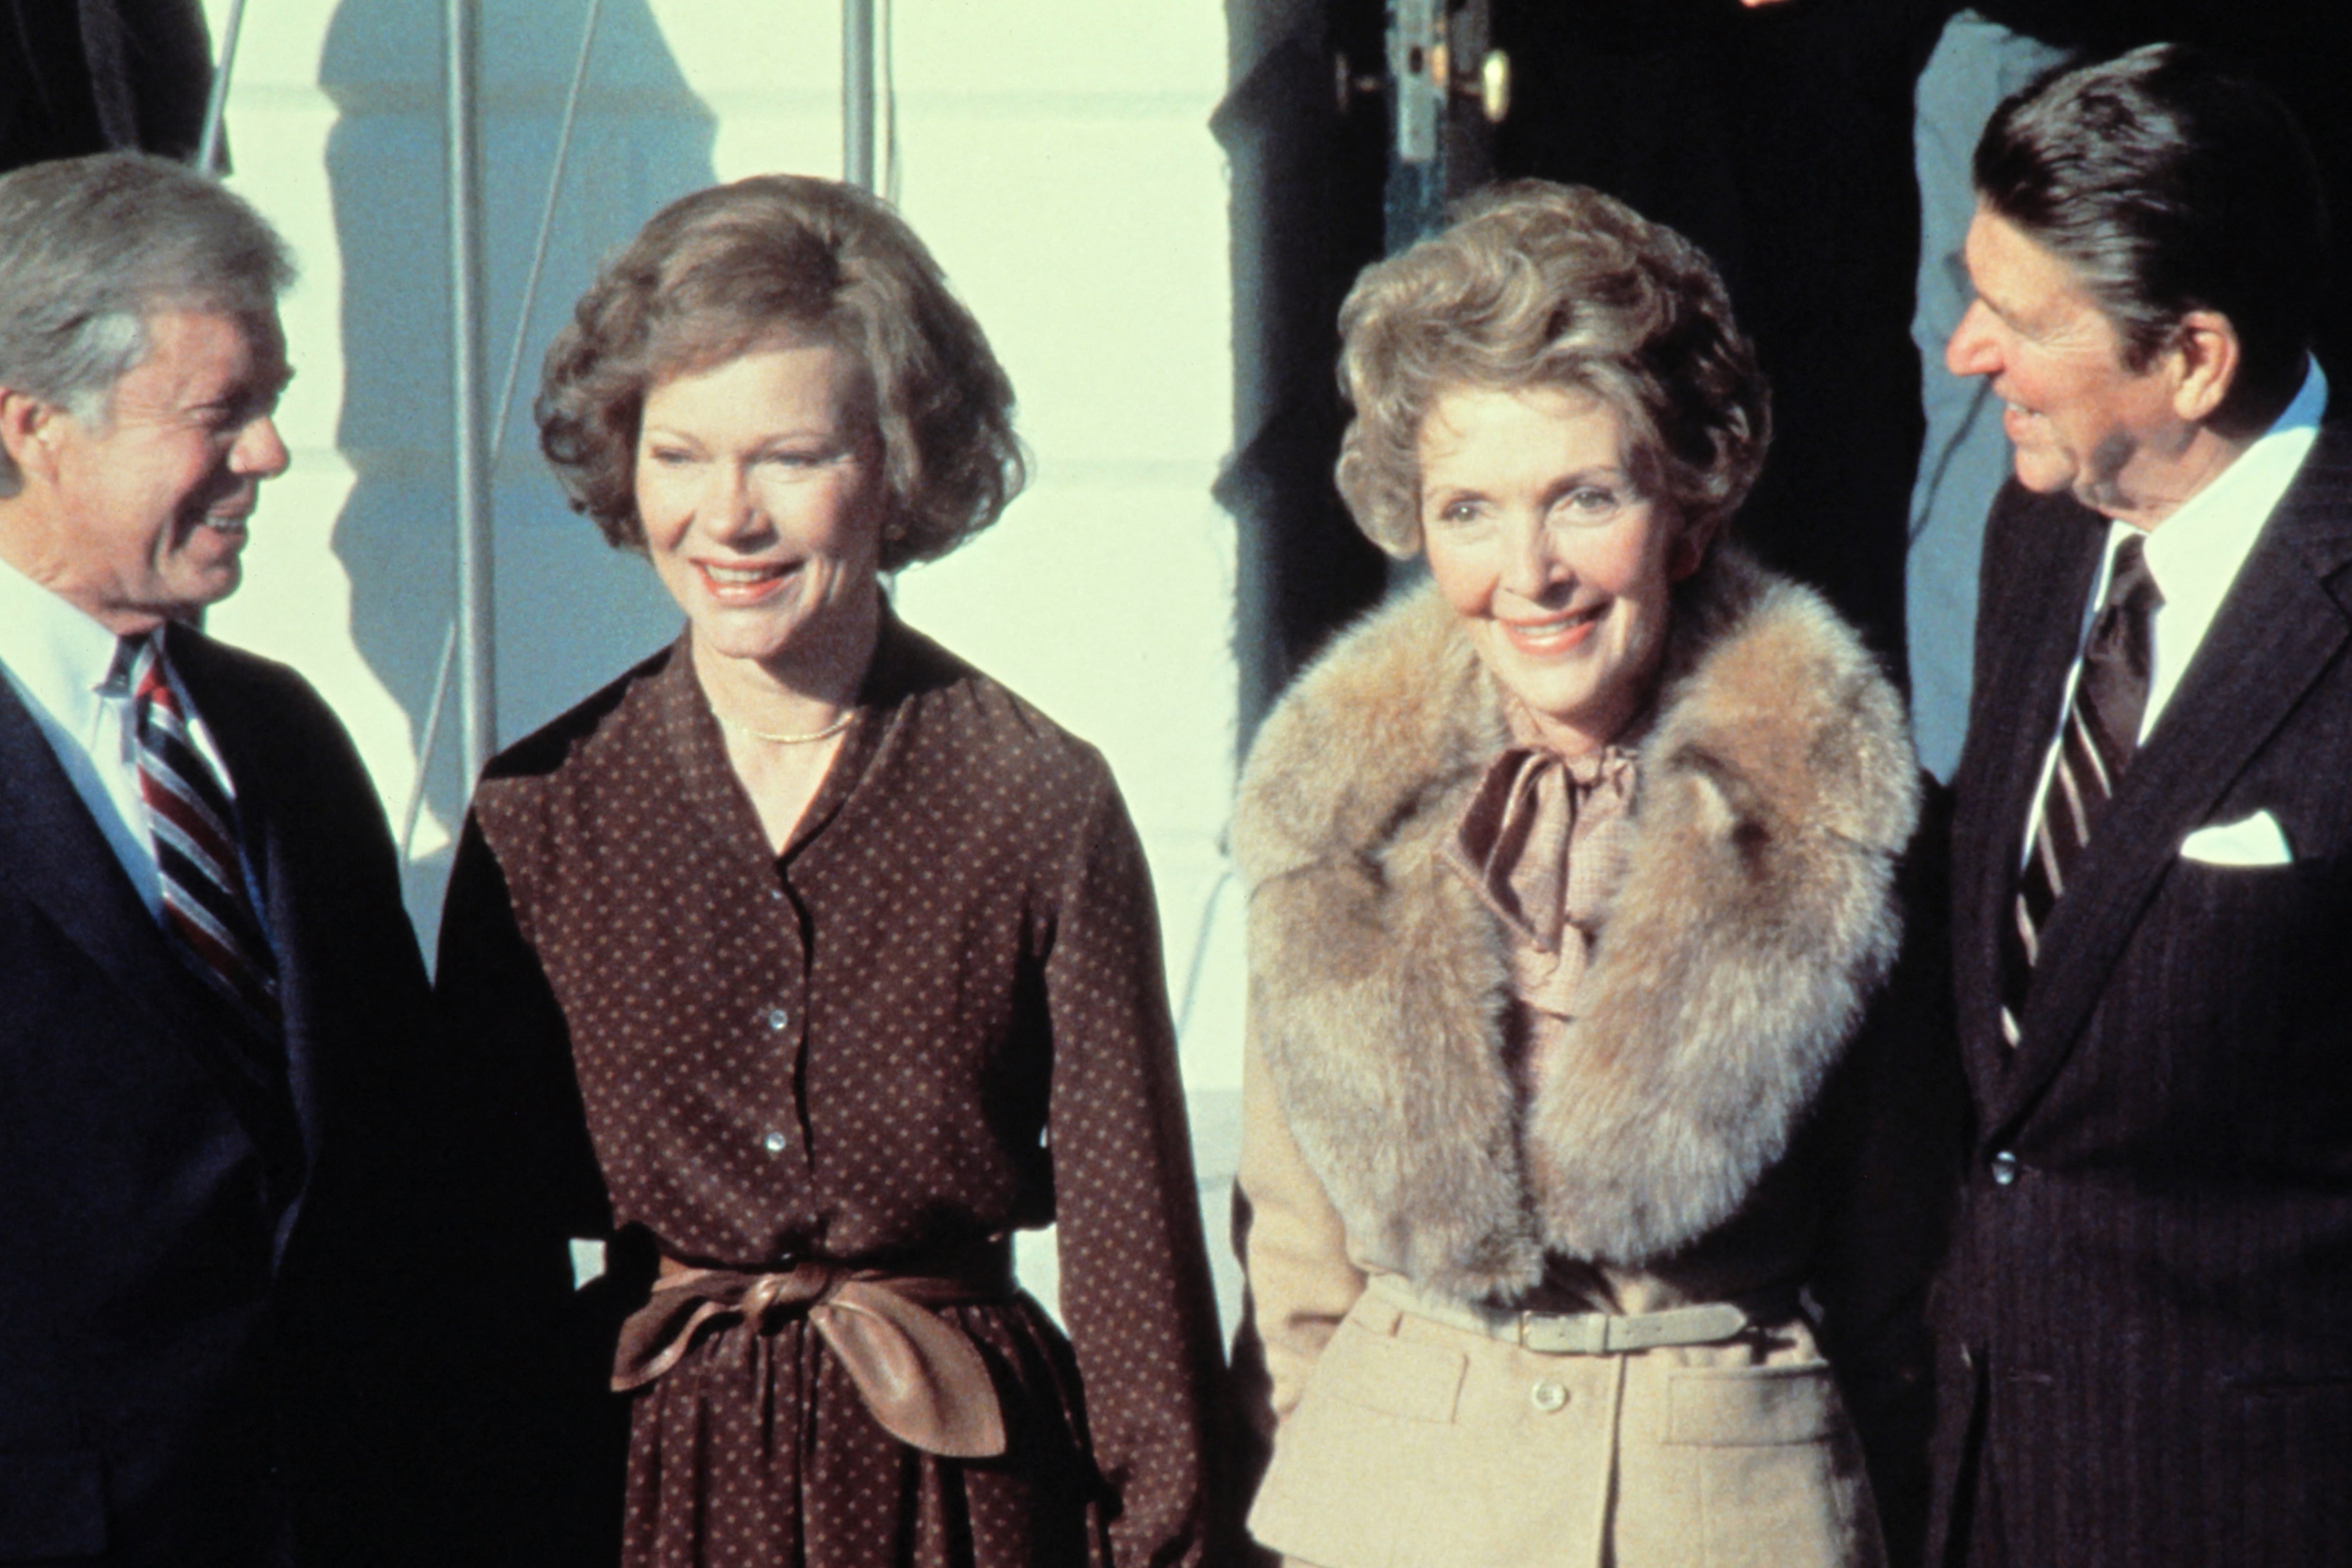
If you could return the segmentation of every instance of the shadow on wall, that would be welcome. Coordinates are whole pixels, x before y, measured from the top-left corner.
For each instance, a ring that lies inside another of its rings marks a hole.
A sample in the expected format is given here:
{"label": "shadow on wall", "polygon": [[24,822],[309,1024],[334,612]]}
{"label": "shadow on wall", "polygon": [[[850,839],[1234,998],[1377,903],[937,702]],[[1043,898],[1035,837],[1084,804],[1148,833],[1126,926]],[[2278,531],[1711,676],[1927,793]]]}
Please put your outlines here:
{"label": "shadow on wall", "polygon": [[[406,711],[421,743],[441,649],[456,607],[442,6],[437,0],[345,0],[335,14],[320,65],[320,84],[340,111],[327,153],[341,263],[345,391],[337,442],[355,477],[335,532],[335,549],[353,585],[353,637],[362,654]],[[645,0],[605,0],[494,478],[497,737],[504,744],[551,717],[676,634],[677,613],[641,561],[606,548],[592,525],[570,511],[538,454],[530,406],[545,348],[604,255],[625,242],[664,202],[712,183],[713,116],[690,91]],[[492,0],[483,6],[479,46],[487,415],[493,414],[507,368],[589,0]],[[408,905],[430,954],[452,845],[472,781],[463,776],[454,677],[426,779],[427,798],[404,873]]]}

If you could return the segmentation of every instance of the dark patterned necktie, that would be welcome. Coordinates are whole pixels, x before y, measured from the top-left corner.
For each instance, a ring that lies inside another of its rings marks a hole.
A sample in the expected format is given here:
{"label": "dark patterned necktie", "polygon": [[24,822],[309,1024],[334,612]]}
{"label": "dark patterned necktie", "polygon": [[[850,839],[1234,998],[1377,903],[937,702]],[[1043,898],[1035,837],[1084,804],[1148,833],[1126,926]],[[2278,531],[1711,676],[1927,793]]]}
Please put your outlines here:
{"label": "dark patterned necktie", "polygon": [[2097,825],[2136,747],[2147,698],[2152,659],[2152,614],[2164,601],[2145,560],[2143,535],[2132,534],[2116,549],[2107,591],[2095,621],[2035,824],[2032,852],[2021,873],[2011,925],[2006,932],[2001,1024],[2007,1043],[2016,1046],[2041,933]]}
{"label": "dark patterned necktie", "polygon": [[187,967],[247,1019],[269,1058],[282,1051],[282,1021],[274,957],[248,894],[234,827],[236,810],[214,770],[192,739],[177,693],[169,680],[158,634],[123,640],[118,662],[126,664],[137,751],[139,781],[160,873],[164,925]]}

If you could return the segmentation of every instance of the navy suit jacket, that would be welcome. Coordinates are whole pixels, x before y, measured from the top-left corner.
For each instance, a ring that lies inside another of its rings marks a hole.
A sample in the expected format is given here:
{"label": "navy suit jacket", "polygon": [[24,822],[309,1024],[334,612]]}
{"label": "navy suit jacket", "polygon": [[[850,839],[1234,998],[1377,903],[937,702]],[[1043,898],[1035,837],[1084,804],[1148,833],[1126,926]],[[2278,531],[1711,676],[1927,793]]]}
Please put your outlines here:
{"label": "navy suit jacket", "polygon": [[173,627],[169,650],[234,779],[246,852],[260,881],[281,967],[289,1082],[273,1090],[243,1063],[216,998],[182,967],[30,716],[0,681],[0,1563],[62,1557],[116,1565],[282,1562],[293,1542],[305,1563],[405,1561],[423,1516],[417,1467],[434,1396],[416,1347],[435,1190],[426,980],[401,900],[394,858],[379,804],[346,736],[317,695],[292,672]]}
{"label": "navy suit jacket", "polygon": [[[1955,1241],[1937,1294],[1939,1368],[1934,1548],[1949,1563],[2146,1568],[2219,1563],[2352,1564],[2352,430],[2329,423],[2276,509],[2045,925],[2018,1049],[2004,1046],[1999,1026],[2000,927],[2009,917],[2031,797],[2053,727],[2107,524],[2069,498],[2004,489],[1988,528],[1970,730],[1955,783],[1951,949],[1960,1041],[1974,1104],[1973,1141]],[[2283,829],[2294,862],[2267,868],[2209,866],[2180,856],[2190,832],[2267,811]]]}

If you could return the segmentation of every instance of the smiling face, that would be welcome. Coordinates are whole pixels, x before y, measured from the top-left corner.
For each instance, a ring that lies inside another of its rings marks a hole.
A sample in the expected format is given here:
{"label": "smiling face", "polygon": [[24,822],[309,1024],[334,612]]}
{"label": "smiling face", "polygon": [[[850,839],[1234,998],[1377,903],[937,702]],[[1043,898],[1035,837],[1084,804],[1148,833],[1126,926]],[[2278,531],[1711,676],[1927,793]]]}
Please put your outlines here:
{"label": "smiling face", "polygon": [[289,456],[271,417],[288,376],[278,323],[207,311],[161,310],[145,319],[146,355],[115,382],[108,401],[89,417],[21,399],[6,436],[24,482],[0,540],[0,551],[16,566],[120,634],[137,634],[226,598],[239,585],[241,554],[260,482],[285,470]]}
{"label": "smiling face", "polygon": [[1508,391],[1461,387],[1437,396],[1422,425],[1418,444],[1421,516],[1428,563],[1441,593],[1466,623],[1478,654],[1504,688],[1525,706],[1549,744],[1570,756],[1612,740],[1646,705],[1664,651],[1671,585],[1697,569],[1706,541],[1680,527],[1669,507],[1636,492],[1625,451],[1623,422],[1612,408],[1590,394],[1551,388]]}
{"label": "smiling face", "polygon": [[878,612],[877,562],[884,508],[880,449],[861,367],[850,357],[823,343],[785,343],[755,348],[709,368],[657,382],[646,398],[635,456],[635,496],[655,570],[689,619],[698,658],[752,661],[782,678],[861,660]]}
{"label": "smiling face", "polygon": [[1985,375],[2003,406],[2002,428],[2013,444],[2016,476],[2026,488],[2047,495],[2065,491],[2105,516],[2149,523],[2179,505],[2203,476],[2175,472],[2198,433],[2175,404],[2180,372],[2177,353],[2162,350],[2140,371],[2126,367],[2124,339],[2069,264],[1999,214],[1980,205],[1968,233],[1963,254],[1977,296],[1947,344],[1947,365],[1956,375]]}

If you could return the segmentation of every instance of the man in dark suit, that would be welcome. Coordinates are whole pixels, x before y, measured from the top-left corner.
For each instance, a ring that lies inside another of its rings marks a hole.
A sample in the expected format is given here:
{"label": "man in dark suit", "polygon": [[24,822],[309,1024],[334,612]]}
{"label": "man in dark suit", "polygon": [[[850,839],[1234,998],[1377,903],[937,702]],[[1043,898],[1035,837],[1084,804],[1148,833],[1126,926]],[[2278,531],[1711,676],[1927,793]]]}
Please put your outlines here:
{"label": "man in dark suit", "polygon": [[1974,155],[1978,208],[1965,250],[1977,297],[1947,348],[1956,372],[1989,376],[2015,457],[1987,532],[1970,727],[1955,782],[1953,947],[1960,1036],[1976,1110],[1964,1199],[1935,1307],[1939,1340],[1935,1561],[2015,1568],[2352,1563],[2352,431],[2322,421],[2326,382],[2307,350],[2324,241],[2315,180],[2300,133],[2276,101],[2190,52],[2158,46],[2063,75],[2002,105]]}
{"label": "man in dark suit", "polygon": [[0,1559],[161,1565],[401,1562],[432,1499],[419,1494],[417,1425],[434,1395],[420,1357],[428,1164],[409,1142],[425,1125],[426,987],[379,804],[342,728],[292,672],[205,639],[191,622],[234,589],[257,487],[288,463],[270,414],[289,376],[274,300],[291,271],[281,242],[241,200],[181,167],[140,155],[108,154],[26,168],[0,179]]}

